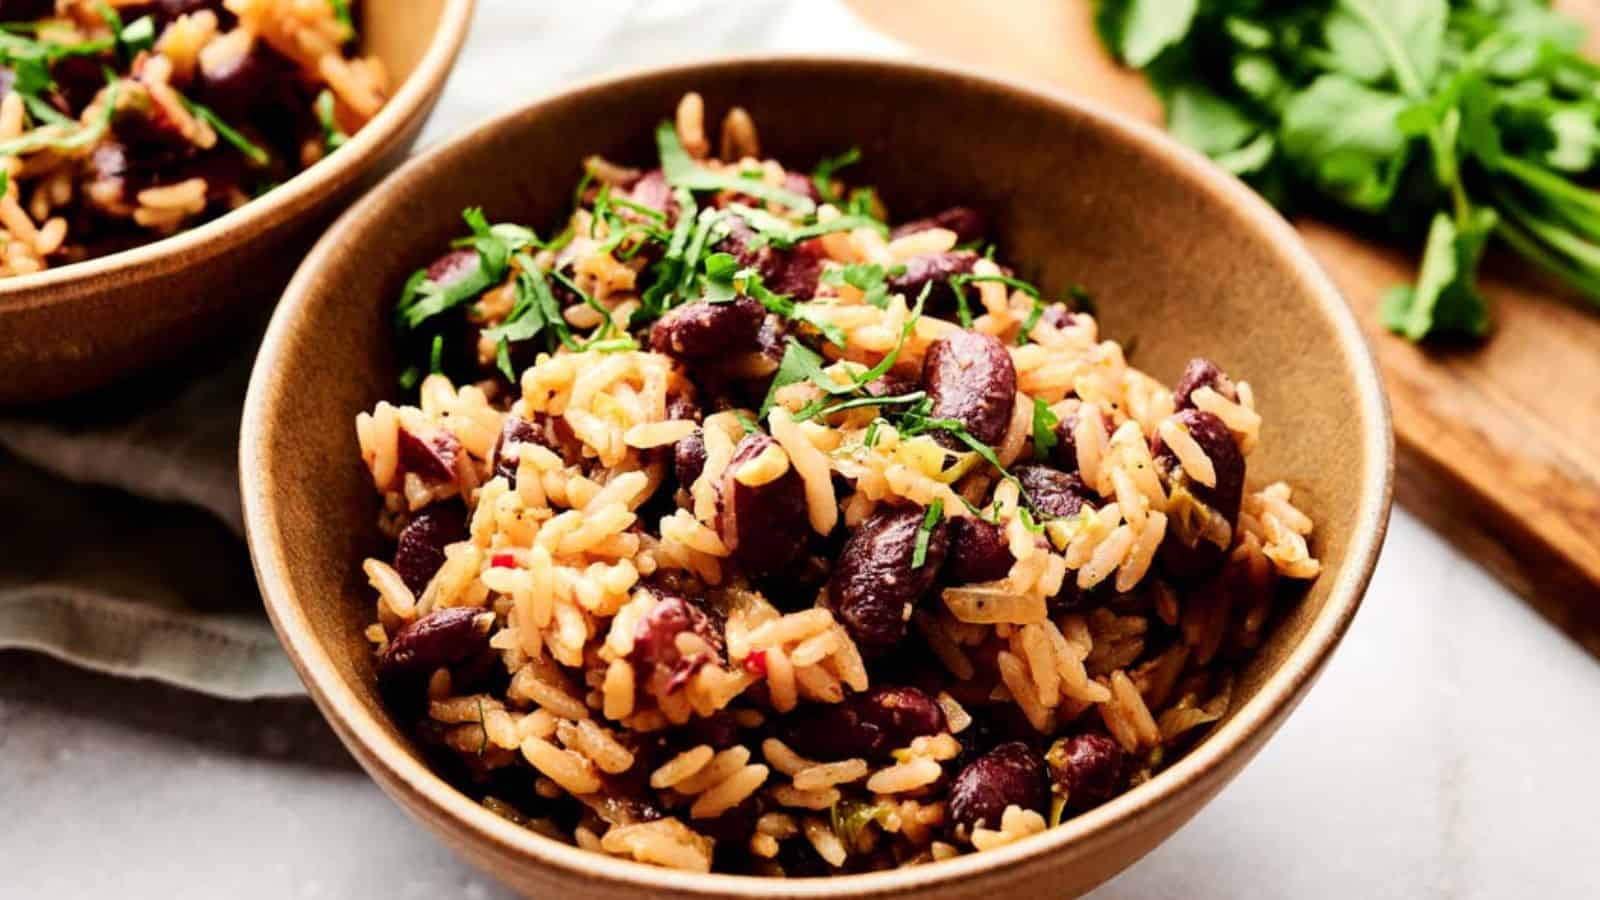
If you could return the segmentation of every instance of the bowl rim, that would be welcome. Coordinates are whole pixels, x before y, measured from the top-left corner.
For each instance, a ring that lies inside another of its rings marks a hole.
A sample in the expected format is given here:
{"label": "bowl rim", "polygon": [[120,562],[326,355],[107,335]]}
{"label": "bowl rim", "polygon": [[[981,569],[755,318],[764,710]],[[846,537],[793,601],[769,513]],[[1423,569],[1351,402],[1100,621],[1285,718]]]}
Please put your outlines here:
{"label": "bowl rim", "polygon": [[[1393,494],[1394,443],[1389,404],[1369,345],[1341,294],[1288,221],[1246,185],[1154,126],[1069,92],[962,64],[825,53],[765,53],[710,56],[664,66],[643,67],[577,83],[502,113],[413,158],[338,219],[303,262],[274,313],[252,372],[242,418],[240,456],[241,490],[249,547],[266,608],[292,662],[320,709],[352,753],[398,803],[420,819],[430,806],[441,818],[428,823],[450,843],[485,847],[499,863],[526,858],[562,871],[568,877],[602,880],[640,891],[741,898],[878,896],[926,889],[1004,869],[1074,844],[1096,845],[1141,828],[1182,796],[1201,798],[1228,778],[1227,760],[1261,741],[1295,707],[1351,624],[1371,579],[1387,529]],[[1349,361],[1356,391],[1353,399],[1367,457],[1346,563],[1336,574],[1327,600],[1301,640],[1251,699],[1178,761],[1150,780],[1061,825],[1002,848],[907,868],[807,880],[675,871],[579,849],[515,825],[472,801],[386,734],[338,674],[326,649],[314,639],[307,617],[287,587],[285,548],[272,537],[277,499],[253,473],[262,471],[274,427],[267,413],[286,389],[274,361],[309,308],[315,272],[340,253],[350,231],[414,172],[571,96],[699,72],[798,64],[914,74],[971,81],[1056,107],[1166,163],[1193,188],[1237,209],[1303,278],[1314,305],[1335,328],[1338,348]]]}
{"label": "bowl rim", "polygon": [[397,143],[408,123],[437,97],[467,36],[478,0],[444,0],[437,28],[416,68],[370,122],[353,136],[344,147],[299,172],[270,192],[195,228],[110,254],[25,275],[0,279],[0,314],[13,310],[39,308],[69,301],[89,286],[126,276],[143,281],[203,262],[312,207],[330,192],[355,180]]}

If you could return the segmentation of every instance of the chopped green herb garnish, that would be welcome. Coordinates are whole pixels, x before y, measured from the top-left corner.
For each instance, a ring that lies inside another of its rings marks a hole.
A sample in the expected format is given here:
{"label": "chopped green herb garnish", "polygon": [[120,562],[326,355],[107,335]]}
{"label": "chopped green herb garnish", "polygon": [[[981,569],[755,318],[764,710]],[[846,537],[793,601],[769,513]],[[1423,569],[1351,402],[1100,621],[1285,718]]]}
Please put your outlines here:
{"label": "chopped green herb garnish", "polygon": [[865,828],[873,822],[883,823],[893,812],[894,808],[887,804],[875,804],[846,799],[841,799],[830,808],[830,824],[835,834],[849,851],[859,851],[861,836]]}
{"label": "chopped green herb garnish", "polygon": [[881,219],[879,212],[882,206],[874,187],[860,187],[851,191],[847,202],[845,211],[850,214],[864,216],[876,219]]}
{"label": "chopped green herb garnish", "polygon": [[348,143],[350,136],[341,129],[336,117],[336,105],[335,98],[331,90],[324,89],[317,97],[314,106],[323,134],[323,144],[325,152],[332,153]]}
{"label": "chopped green herb garnish", "polygon": [[444,338],[443,334],[437,334],[433,337],[430,353],[430,361],[429,370],[431,374],[443,374],[443,360]]}
{"label": "chopped green herb garnish", "polygon": [[600,315],[602,323],[596,337],[602,339],[609,337],[611,332],[615,331],[615,324],[612,319],[611,312],[598,302],[591,294],[583,289],[574,281],[558,270],[549,272],[550,276],[574,293],[587,306]]}
{"label": "chopped green herb garnish", "polygon": [[855,263],[841,267],[829,269],[821,274],[820,283],[831,286],[847,285],[862,291],[864,302],[881,309],[888,308],[888,273],[882,265],[867,263]]}
{"label": "chopped green herb garnish", "polygon": [[351,9],[348,0],[329,0],[337,20],[345,29],[349,37],[354,37],[355,27]]}
{"label": "chopped green herb garnish", "polygon": [[129,58],[136,56],[140,53],[153,47],[157,36],[154,19],[148,14],[137,19],[120,30],[120,42]]}
{"label": "chopped green herb garnish", "polygon": [[830,404],[821,400],[815,401],[800,410],[794,417],[795,421],[804,421],[817,417],[826,418],[835,414],[859,408],[911,405],[919,402],[927,396],[924,391],[915,391],[903,395],[878,397],[874,396],[858,397]]}
{"label": "chopped green herb garnish", "polygon": [[880,222],[867,216],[852,214],[842,215],[824,223],[816,223],[798,227],[788,221],[763,210],[755,209],[742,204],[730,204],[729,210],[743,217],[756,232],[760,241],[782,248],[790,247],[797,243],[832,233],[868,227],[887,235],[887,226]]}
{"label": "chopped green herb garnish", "polygon": [[79,123],[70,117],[63,114],[40,96],[32,93],[21,93],[24,103],[32,119],[37,123],[56,125],[72,128],[77,127]]}
{"label": "chopped green herb garnish", "polygon": [[838,171],[859,161],[861,156],[860,147],[853,147],[838,156],[823,159],[814,168],[811,177],[812,183],[820,197],[827,202],[837,202],[840,198],[834,187],[833,180]]}
{"label": "chopped green herb garnish", "polygon": [[863,435],[863,445],[870,449],[875,447],[878,439],[879,431],[881,426],[887,424],[882,418],[875,418],[868,426]]}
{"label": "chopped green herb garnish", "polygon": [[1055,432],[1060,419],[1042,399],[1034,398],[1032,420],[1033,452],[1035,460],[1042,462],[1048,460],[1059,439]]}
{"label": "chopped green herb garnish", "polygon": [[928,544],[932,533],[943,518],[943,501],[935,498],[928,507],[917,532],[912,555],[912,569],[919,569],[926,563]]}
{"label": "chopped green herb garnish", "polygon": [[54,83],[49,69],[56,60],[71,56],[96,56],[116,48],[115,37],[102,38],[71,44],[41,41],[16,33],[19,29],[16,24],[9,24],[0,30],[0,63],[12,69],[15,74],[13,89],[25,96],[36,95],[49,89]]}
{"label": "chopped green herb garnish", "polygon": [[1092,294],[1082,285],[1074,284],[1068,290],[1068,294],[1065,301],[1074,312],[1087,313],[1091,315],[1095,314],[1095,304]]}
{"label": "chopped green herb garnish", "polygon": [[396,322],[402,331],[412,331],[429,318],[468,302],[505,278],[511,252],[511,245],[492,231],[485,220],[481,209],[468,209],[462,215],[476,235],[469,241],[480,257],[478,270],[442,288],[427,278],[426,270],[418,270],[408,282],[396,311]]}
{"label": "chopped green herb garnish", "polygon": [[85,149],[99,142],[109,128],[120,90],[120,84],[113,84],[105,100],[104,108],[99,118],[93,123],[66,134],[49,134],[36,130],[0,144],[0,156],[16,156],[44,149],[53,149],[69,152]]}
{"label": "chopped green herb garnish", "polygon": [[583,345],[582,350],[604,353],[617,352],[630,352],[638,349],[638,343],[631,337],[619,337],[607,339],[591,341]]}
{"label": "chopped green herb garnish", "polygon": [[[834,396],[847,396],[857,394],[869,384],[884,375],[892,368],[920,317],[931,286],[925,285],[907,319],[894,347],[878,363],[855,378],[850,384],[838,385],[821,369],[822,358],[805,346],[790,338],[782,361],[760,411],[760,416],[764,418],[769,411],[777,390],[785,386],[809,379],[827,394]],[[883,404],[882,398],[877,398],[878,406]],[[926,403],[925,396],[921,402]]]}
{"label": "chopped green herb garnish", "polygon": [[738,410],[733,413],[746,435],[759,434],[761,430],[755,420],[742,410]]}
{"label": "chopped green herb garnish", "polygon": [[816,303],[795,303],[785,295],[775,294],[765,288],[758,275],[753,272],[746,272],[746,291],[770,311],[785,318],[811,326],[821,333],[828,342],[841,349],[846,346],[846,336],[843,329],[829,321],[822,313],[828,304]]}
{"label": "chopped green herb garnish", "polygon": [[838,384],[823,370],[823,358],[793,337],[786,339],[785,351],[766,397],[759,411],[759,418],[765,418],[773,404],[777,391],[786,386],[809,380],[827,394],[842,395],[854,393],[855,384]]}
{"label": "chopped green herb garnish", "polygon": [[656,131],[657,144],[663,171],[671,185],[695,191],[730,191],[743,194],[769,203],[777,203],[797,212],[808,214],[814,211],[815,205],[809,198],[755,179],[711,171],[696,165],[679,142],[674,126],[669,122],[661,122]]}
{"label": "chopped green herb garnish", "polygon": [[257,165],[264,166],[270,163],[271,158],[267,151],[255,144],[220,118],[214,111],[187,98],[181,98],[191,113],[211,125],[217,134]]}

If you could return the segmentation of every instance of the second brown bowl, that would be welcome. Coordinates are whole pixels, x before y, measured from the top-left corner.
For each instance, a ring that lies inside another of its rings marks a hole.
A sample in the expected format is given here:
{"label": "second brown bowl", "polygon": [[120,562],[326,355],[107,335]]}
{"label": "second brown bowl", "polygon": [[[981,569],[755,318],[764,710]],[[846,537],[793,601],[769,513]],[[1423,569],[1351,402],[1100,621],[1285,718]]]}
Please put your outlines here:
{"label": "second brown bowl", "polygon": [[406,0],[402,2],[368,2],[362,9],[362,51],[381,60],[398,88],[385,106],[345,147],[259,199],[197,228],[122,252],[29,275],[0,279],[0,407],[34,405],[94,388],[171,358],[247,316],[250,304],[270,304],[318,232],[361,190],[404,159],[430,115],[467,33],[476,0]]}

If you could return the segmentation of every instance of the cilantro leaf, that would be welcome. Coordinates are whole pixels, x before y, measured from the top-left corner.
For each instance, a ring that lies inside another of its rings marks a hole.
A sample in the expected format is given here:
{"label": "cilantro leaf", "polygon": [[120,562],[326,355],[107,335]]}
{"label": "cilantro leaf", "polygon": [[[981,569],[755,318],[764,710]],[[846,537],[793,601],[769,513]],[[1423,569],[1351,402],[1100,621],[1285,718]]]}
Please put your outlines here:
{"label": "cilantro leaf", "polygon": [[1106,0],[1099,5],[1095,21],[1096,26],[1104,41],[1123,62],[1138,67],[1147,66],[1165,50],[1182,39],[1191,27],[1199,5],[1198,0]]}
{"label": "cilantro leaf", "polygon": [[1409,141],[1398,125],[1399,116],[1409,105],[1401,95],[1371,89],[1345,75],[1329,74],[1319,77],[1308,89],[1292,98],[1284,110],[1282,145],[1286,157],[1308,181],[1330,197],[1357,210],[1379,212],[1393,200],[1410,153]]}
{"label": "cilantro leaf", "polygon": [[696,191],[729,191],[744,194],[769,203],[777,203],[800,213],[812,213],[816,204],[808,198],[782,188],[769,185],[757,178],[747,178],[709,170],[697,165],[682,146],[672,123],[663,121],[656,129],[656,139],[661,166],[670,185]]}
{"label": "cilantro leaf", "polygon": [[1381,303],[1381,318],[1386,328],[1415,340],[1431,334],[1482,337],[1489,329],[1488,304],[1474,286],[1477,265],[1485,244],[1499,219],[1492,209],[1480,208],[1473,213],[1466,228],[1460,229],[1449,215],[1441,213],[1434,218],[1417,285],[1393,288]]}

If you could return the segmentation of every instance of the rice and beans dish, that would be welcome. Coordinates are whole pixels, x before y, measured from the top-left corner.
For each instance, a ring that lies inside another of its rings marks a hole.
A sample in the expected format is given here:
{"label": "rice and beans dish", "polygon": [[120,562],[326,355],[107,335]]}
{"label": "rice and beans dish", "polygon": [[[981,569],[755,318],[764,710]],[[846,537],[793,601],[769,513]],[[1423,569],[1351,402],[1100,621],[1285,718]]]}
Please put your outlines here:
{"label": "rice and beans dish", "polygon": [[0,276],[27,274],[156,240],[243,205],[337,149],[378,112],[387,97],[388,77],[378,59],[357,57],[354,0],[0,0]]}
{"label": "rice and beans dish", "polygon": [[402,379],[414,402],[379,405],[356,420],[361,453],[382,499],[380,525],[395,549],[364,564],[378,601],[369,633],[383,696],[463,789],[512,822],[597,852],[687,870],[804,877],[915,864],[1024,840],[1153,776],[1227,712],[1236,667],[1258,645],[1283,595],[1320,571],[1306,541],[1313,529],[1284,484],[1248,485],[1245,458],[1263,437],[1251,385],[1198,358],[1171,389],[1131,366],[1079,302],[1049,302],[994,252],[978,211],[960,207],[892,227],[874,191],[841,183],[854,151],[802,174],[763,157],[750,115],[731,109],[712,145],[700,96],[689,94],[656,133],[660,162],[647,170],[589,158],[570,219],[553,239],[467,211],[471,233],[408,282],[395,325],[415,365]]}

